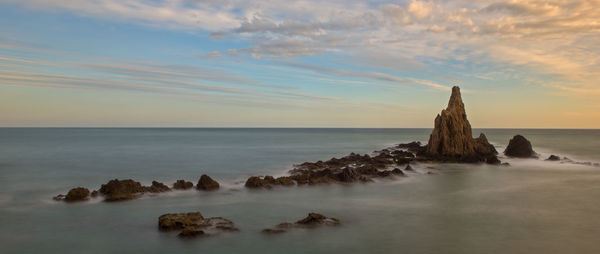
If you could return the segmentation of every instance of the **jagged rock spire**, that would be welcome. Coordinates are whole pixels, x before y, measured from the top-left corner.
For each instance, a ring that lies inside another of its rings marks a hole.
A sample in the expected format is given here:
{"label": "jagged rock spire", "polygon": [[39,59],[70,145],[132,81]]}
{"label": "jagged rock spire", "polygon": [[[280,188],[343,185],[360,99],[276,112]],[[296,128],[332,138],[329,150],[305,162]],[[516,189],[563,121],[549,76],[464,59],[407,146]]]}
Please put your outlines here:
{"label": "jagged rock spire", "polygon": [[482,133],[477,140],[473,139],[471,126],[467,118],[459,87],[454,85],[452,92],[447,108],[437,115],[434,124],[434,129],[431,134],[425,153],[430,157],[434,158],[461,161],[472,160],[485,160],[485,157],[496,153],[495,149],[487,142],[487,138]]}

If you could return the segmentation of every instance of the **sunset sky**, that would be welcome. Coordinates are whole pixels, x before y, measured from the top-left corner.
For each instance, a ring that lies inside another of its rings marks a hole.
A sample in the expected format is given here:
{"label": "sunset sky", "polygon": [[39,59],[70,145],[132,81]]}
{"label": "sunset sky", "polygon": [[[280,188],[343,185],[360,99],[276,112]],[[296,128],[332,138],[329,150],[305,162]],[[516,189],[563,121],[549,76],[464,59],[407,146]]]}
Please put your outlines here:
{"label": "sunset sky", "polygon": [[76,126],[271,127],[432,127],[434,117],[447,103],[452,85],[460,85],[470,122],[474,128],[600,128],[600,0],[516,1],[340,1],[154,0],[0,0],[0,126]]}

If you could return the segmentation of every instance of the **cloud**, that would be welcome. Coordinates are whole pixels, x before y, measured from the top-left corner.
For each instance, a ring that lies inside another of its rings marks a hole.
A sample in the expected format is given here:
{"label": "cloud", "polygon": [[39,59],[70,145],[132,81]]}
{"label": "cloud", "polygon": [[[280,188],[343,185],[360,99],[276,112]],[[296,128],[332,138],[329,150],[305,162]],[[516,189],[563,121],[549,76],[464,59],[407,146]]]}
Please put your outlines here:
{"label": "cloud", "polygon": [[[310,0],[296,1],[281,0],[263,1],[225,0],[221,1],[194,1],[172,0],[143,1],[129,0],[93,0],[70,1],[48,0],[2,0],[40,10],[68,10],[79,15],[161,27],[167,29],[197,30],[211,32],[214,38],[246,42],[249,46],[209,52],[203,58],[219,58],[223,56],[265,58],[294,58],[324,54],[333,54],[347,57],[363,66],[398,71],[414,68],[426,69],[428,65],[446,66],[462,61],[468,61],[501,66],[508,64],[525,68],[537,74],[546,75],[550,78],[559,76],[567,82],[562,86],[597,88],[598,73],[600,73],[600,50],[597,46],[600,32],[600,3],[596,0],[517,0],[497,1],[493,0],[473,1],[378,1],[339,0],[323,1]],[[419,82],[423,85],[437,87],[437,83]],[[485,76],[485,73],[467,73],[473,76]]]}

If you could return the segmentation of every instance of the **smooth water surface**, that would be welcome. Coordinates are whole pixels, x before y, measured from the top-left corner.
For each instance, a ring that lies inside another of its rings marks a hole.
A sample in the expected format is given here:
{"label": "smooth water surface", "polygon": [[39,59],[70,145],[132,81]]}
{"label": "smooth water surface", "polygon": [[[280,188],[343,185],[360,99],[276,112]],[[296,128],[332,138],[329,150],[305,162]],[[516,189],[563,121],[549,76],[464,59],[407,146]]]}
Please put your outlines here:
{"label": "smooth water surface", "polygon": [[[417,172],[406,177],[367,184],[312,186],[247,191],[242,182],[250,175],[283,175],[293,164],[342,156],[352,152],[368,153],[397,143],[428,139],[430,129],[125,129],[63,128],[0,128],[0,249],[1,253],[260,253],[586,253],[600,253],[600,182],[600,168],[531,159],[500,159],[512,163],[510,167],[453,164],[415,165]],[[51,197],[78,186],[95,189],[112,178],[132,178],[148,185],[153,179],[170,184],[179,178],[196,182],[201,174],[208,174],[223,184],[217,192],[180,191],[119,203],[105,203],[98,200],[73,204],[52,201]],[[535,150],[544,158],[553,153],[579,161],[600,162],[600,130],[524,130],[490,129],[473,131],[476,135],[483,130],[501,152],[513,134],[522,134],[532,141]],[[157,217],[163,213],[199,211],[208,216],[222,216],[234,221],[242,232],[192,240],[179,240],[175,234],[157,231]],[[341,219],[344,226],[293,231],[280,235],[262,235],[259,230],[282,222],[299,220],[312,211]]]}

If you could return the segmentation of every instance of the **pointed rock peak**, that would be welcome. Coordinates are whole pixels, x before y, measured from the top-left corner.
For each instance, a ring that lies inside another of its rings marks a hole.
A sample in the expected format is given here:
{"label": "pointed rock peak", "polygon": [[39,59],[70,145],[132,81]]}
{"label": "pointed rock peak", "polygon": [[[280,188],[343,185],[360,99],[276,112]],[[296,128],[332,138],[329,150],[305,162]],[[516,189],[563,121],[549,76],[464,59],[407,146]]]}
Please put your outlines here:
{"label": "pointed rock peak", "polygon": [[464,112],[464,105],[462,101],[460,90],[461,89],[457,86],[455,86],[452,88],[452,92],[448,105],[447,110],[449,111],[455,109],[463,110]]}

